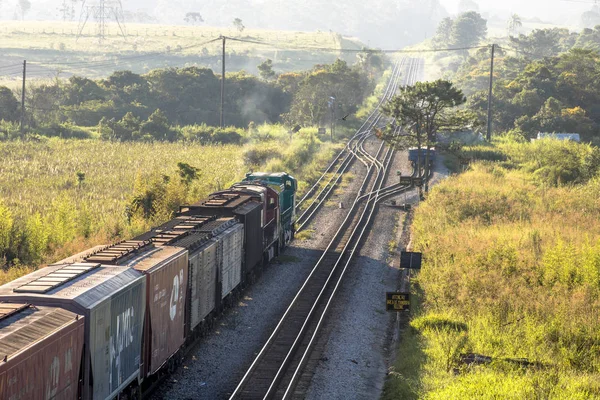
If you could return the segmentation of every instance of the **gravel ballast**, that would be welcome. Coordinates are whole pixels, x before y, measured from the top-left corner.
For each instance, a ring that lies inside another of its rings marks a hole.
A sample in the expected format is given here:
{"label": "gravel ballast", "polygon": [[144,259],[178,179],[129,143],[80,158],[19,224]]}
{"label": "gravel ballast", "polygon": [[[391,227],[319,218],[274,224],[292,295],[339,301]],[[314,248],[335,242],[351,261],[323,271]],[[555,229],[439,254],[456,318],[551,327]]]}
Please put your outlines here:
{"label": "gravel ballast", "polygon": [[[380,397],[393,353],[393,345],[392,340],[395,315],[385,311],[385,292],[397,290],[399,274],[397,254],[389,255],[390,242],[398,238],[396,231],[403,228],[397,223],[404,212],[384,205],[379,207],[371,230],[361,249],[360,254],[353,264],[346,277],[330,315],[330,333],[319,365],[313,377],[307,397],[308,400],[326,399],[376,399]],[[411,171],[406,152],[398,152],[396,156],[385,186],[396,181],[395,171],[400,170],[404,176]],[[416,203],[419,198],[415,190],[403,195],[399,195],[396,199],[398,203]],[[434,170],[432,185],[448,174],[440,159]]]}

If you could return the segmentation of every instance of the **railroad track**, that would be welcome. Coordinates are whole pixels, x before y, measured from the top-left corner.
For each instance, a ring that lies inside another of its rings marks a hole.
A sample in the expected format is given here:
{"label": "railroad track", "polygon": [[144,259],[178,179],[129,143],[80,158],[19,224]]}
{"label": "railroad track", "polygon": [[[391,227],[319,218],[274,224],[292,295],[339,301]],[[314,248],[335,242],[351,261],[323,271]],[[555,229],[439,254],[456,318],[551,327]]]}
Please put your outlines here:
{"label": "railroad track", "polygon": [[[378,205],[382,198],[409,190],[410,186],[383,186],[394,158],[394,150],[386,147],[381,143],[373,156],[365,147],[365,141],[372,136],[372,132],[368,132],[350,148],[352,155],[366,165],[367,172],[357,195],[344,220],[265,344],[232,394],[230,399],[280,399],[303,398],[309,385],[314,365],[320,356],[318,351],[313,351],[328,312],[345,274],[373,220]],[[408,60],[410,72],[407,83],[416,78],[419,69],[417,60]],[[383,119],[380,112],[369,125],[370,130]]]}
{"label": "railroad track", "polygon": [[[379,124],[382,118],[381,110],[381,106],[393,96],[397,91],[400,84],[400,79],[401,73],[407,62],[406,57],[400,61],[395,63],[391,75],[381,100],[347,144],[340,152],[325,170],[321,176],[313,185],[299,202],[295,208],[299,211],[302,203],[310,201],[308,207],[300,213],[296,221],[296,232],[300,231],[308,225],[312,218],[333,192],[342,179],[344,172],[345,174],[357,158],[367,166],[369,165],[364,159],[364,143],[373,133],[373,128]],[[406,76],[403,84],[407,83]]]}

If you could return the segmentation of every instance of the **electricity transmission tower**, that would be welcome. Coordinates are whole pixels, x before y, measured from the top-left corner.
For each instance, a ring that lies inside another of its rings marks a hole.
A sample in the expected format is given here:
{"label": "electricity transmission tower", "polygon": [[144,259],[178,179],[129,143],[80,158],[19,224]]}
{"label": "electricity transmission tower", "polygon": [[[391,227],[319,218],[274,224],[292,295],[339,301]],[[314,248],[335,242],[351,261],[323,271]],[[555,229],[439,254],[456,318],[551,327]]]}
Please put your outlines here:
{"label": "electricity transmission tower", "polygon": [[126,34],[125,29],[123,11],[121,0],[95,0],[89,1],[83,0],[79,23],[77,40],[81,36],[84,28],[91,15],[96,24],[96,35],[100,43],[105,40],[107,29],[107,23],[112,20],[117,23],[121,35],[125,38]]}

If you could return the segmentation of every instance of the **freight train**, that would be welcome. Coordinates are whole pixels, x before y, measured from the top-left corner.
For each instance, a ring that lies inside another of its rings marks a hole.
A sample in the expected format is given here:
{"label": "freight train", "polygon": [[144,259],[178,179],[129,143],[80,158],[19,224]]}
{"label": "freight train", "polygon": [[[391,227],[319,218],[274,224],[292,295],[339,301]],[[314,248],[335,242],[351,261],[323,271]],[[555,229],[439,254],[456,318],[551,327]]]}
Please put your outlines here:
{"label": "freight train", "polygon": [[101,245],[40,269],[0,287],[0,399],[16,400],[27,399],[111,399],[116,397],[137,398],[158,379],[178,365],[186,348],[211,327],[215,317],[236,300],[241,291],[259,275],[262,268],[293,239],[297,181],[287,173],[248,173],[244,180],[197,203],[181,207],[175,218],[135,238],[111,245]]}

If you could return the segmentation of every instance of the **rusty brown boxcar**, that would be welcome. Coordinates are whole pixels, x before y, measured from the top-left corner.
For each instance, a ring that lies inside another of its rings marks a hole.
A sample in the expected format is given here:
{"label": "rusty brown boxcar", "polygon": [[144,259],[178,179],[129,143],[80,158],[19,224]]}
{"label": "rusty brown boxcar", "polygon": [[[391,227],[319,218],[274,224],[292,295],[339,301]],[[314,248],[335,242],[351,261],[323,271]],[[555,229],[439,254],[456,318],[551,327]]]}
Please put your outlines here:
{"label": "rusty brown boxcar", "polygon": [[80,387],[79,383],[84,341],[84,317],[61,308],[33,306],[29,304],[20,304],[0,303],[0,399],[8,400],[27,399],[57,399],[65,400],[78,398]]}
{"label": "rusty brown boxcar", "polygon": [[0,287],[0,301],[15,303],[25,302],[40,306],[60,307],[85,316],[85,341],[82,398],[98,400],[114,398],[122,391],[139,382],[141,357],[143,320],[145,313],[145,275],[129,267],[82,263],[56,265],[40,269]]}
{"label": "rusty brown boxcar", "polygon": [[167,246],[156,247],[149,242],[130,240],[109,247],[87,258],[88,262],[100,261],[127,266],[145,274],[147,279],[146,304],[146,313],[144,325],[142,373],[144,377],[154,373],[164,365],[179,349],[185,341],[185,309],[188,273],[188,252],[183,248]]}
{"label": "rusty brown boxcar", "polygon": [[186,293],[188,274],[188,252],[183,248],[165,246],[157,248],[132,261],[128,265],[146,274],[148,287],[147,294],[147,304],[146,329],[144,340],[144,352],[145,358],[144,372],[145,376],[154,373],[176,353],[185,341],[185,315]]}

